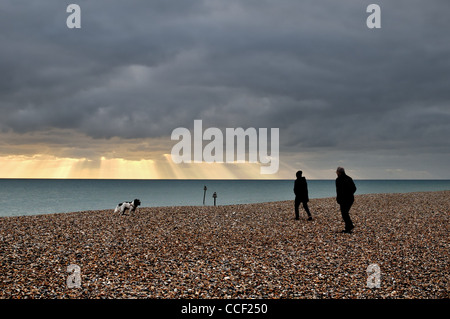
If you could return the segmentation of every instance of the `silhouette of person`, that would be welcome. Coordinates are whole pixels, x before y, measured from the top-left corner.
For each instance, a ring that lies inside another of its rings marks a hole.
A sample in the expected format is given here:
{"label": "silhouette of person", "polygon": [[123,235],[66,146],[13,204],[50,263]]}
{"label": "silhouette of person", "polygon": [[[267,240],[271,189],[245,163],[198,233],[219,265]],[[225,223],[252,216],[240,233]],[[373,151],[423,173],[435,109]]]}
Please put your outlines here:
{"label": "silhouette of person", "polygon": [[336,198],[337,202],[340,206],[342,217],[345,223],[345,229],[341,232],[346,233],[350,233],[354,227],[351,219],[349,213],[350,209],[354,202],[354,194],[356,191],[356,187],[354,183],[352,178],[346,174],[344,168],[338,167],[336,171],[337,176],[336,181],[336,192],[337,196]]}
{"label": "silhouette of person", "polygon": [[307,183],[305,177],[302,177],[302,171],[298,171],[296,174],[297,179],[296,179],[294,184],[295,202],[295,219],[299,221],[299,209],[300,203],[303,203],[303,207],[305,210],[308,216],[308,220],[312,220],[312,217],[307,203],[308,203],[309,200]]}

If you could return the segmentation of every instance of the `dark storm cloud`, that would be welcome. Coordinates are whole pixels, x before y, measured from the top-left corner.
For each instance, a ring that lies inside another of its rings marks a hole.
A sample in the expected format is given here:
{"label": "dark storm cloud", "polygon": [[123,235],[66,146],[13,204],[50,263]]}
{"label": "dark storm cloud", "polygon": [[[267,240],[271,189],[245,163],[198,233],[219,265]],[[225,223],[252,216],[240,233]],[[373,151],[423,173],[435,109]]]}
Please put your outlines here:
{"label": "dark storm cloud", "polygon": [[[388,149],[448,149],[450,92],[448,88],[450,63],[449,21],[447,17],[450,7],[448,1],[277,1],[205,1],[80,1],[82,12],[82,29],[69,31],[65,23],[68,14],[65,10],[69,2],[53,1],[28,2],[2,1],[0,23],[0,66],[1,70],[0,87],[1,130],[22,133],[64,128],[71,129],[95,138],[133,138],[169,136],[173,129],[180,126],[192,128],[194,119],[204,119],[204,126],[229,127],[279,127],[281,149],[293,151],[311,148]],[[373,2],[380,4],[382,11],[382,30],[369,30],[366,26],[366,6]]]}

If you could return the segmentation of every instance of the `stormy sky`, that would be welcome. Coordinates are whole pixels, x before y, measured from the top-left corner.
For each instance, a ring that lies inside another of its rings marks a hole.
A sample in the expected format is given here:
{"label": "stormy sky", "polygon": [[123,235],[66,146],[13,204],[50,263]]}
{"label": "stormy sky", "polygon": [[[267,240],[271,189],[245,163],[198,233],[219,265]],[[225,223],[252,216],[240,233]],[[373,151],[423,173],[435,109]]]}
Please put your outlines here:
{"label": "stormy sky", "polygon": [[[31,1],[1,0],[0,8],[0,177],[143,178],[293,178],[296,170],[302,169],[306,177],[332,179],[337,166],[344,166],[352,177],[363,179],[406,178],[450,178],[449,162],[450,148],[450,2],[446,0],[355,1],[351,0],[239,0],[61,1],[53,0]],[[254,165],[226,164],[174,164],[168,155],[176,142],[169,138],[176,127],[192,129],[195,119],[202,119],[204,127],[280,128],[280,172],[272,176],[260,175]],[[366,7],[373,2],[381,6],[381,29],[368,29]],[[81,29],[68,29],[66,8],[71,2],[81,6]]]}

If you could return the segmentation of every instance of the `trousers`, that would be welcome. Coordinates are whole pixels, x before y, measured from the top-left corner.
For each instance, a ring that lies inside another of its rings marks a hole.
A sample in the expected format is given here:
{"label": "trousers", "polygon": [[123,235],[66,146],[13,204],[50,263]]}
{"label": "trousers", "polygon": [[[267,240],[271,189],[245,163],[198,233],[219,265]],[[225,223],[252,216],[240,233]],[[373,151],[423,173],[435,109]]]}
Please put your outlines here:
{"label": "trousers", "polygon": [[311,218],[311,214],[309,209],[308,204],[306,200],[302,200],[301,198],[296,197],[295,200],[295,213],[296,219],[299,219],[299,209],[300,203],[303,203],[303,207],[306,212],[309,218],[310,216]]}
{"label": "trousers", "polygon": [[353,203],[353,201],[349,201],[349,202],[340,203],[340,208],[342,217],[345,223],[345,230],[349,231],[354,228],[354,226],[350,217],[349,212]]}

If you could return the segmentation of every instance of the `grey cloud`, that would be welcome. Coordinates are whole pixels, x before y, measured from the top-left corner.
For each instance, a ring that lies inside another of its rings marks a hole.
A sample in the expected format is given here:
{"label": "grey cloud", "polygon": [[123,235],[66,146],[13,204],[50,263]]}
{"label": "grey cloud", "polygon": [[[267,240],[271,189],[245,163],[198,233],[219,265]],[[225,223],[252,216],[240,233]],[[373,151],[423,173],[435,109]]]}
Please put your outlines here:
{"label": "grey cloud", "polygon": [[370,30],[365,26],[366,6],[373,2],[335,1],[218,1],[79,1],[82,11],[82,30],[67,30],[65,5],[58,1],[45,1],[25,7],[15,1],[2,1],[0,64],[2,75],[0,82],[0,129],[26,134],[51,129],[71,129],[97,139],[117,137],[130,139],[167,136],[178,126],[192,127],[194,119],[204,119],[204,125],[220,127],[280,127],[282,150],[333,148],[356,149],[403,149],[406,153],[419,148],[435,152],[447,147],[448,125],[450,46],[447,35],[450,25],[446,14],[450,6],[448,1],[377,1],[382,8],[382,30]]}

